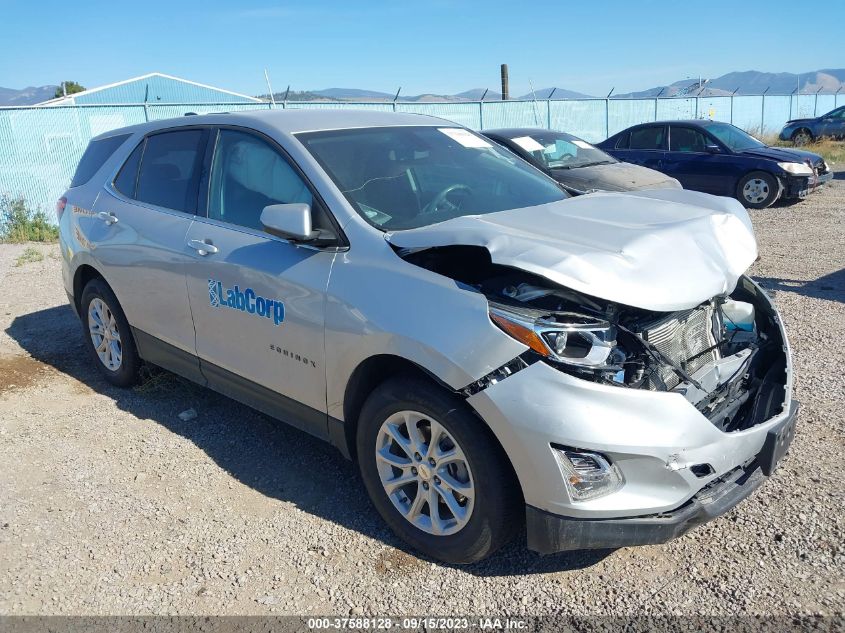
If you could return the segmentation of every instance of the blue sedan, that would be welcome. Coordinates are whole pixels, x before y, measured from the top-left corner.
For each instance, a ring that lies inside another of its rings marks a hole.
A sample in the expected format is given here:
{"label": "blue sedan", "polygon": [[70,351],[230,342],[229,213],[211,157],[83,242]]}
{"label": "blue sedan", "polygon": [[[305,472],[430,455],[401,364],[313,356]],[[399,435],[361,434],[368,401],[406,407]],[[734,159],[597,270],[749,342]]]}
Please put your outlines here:
{"label": "blue sedan", "polygon": [[596,145],[621,160],[658,170],[679,180],[684,188],[719,195],[735,197],[748,208],[766,208],[779,199],[801,199],[834,176],[822,157],[814,153],[788,148],[769,147],[735,126],[708,120],[683,120],[648,123],[631,127]]}

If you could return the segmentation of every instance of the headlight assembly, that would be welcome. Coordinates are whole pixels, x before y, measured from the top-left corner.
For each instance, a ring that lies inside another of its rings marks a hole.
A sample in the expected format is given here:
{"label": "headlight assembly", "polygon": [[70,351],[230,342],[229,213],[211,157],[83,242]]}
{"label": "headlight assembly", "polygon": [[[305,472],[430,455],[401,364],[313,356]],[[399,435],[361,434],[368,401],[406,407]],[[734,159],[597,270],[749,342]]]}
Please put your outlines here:
{"label": "headlight assembly", "polygon": [[608,361],[615,347],[615,329],[606,321],[582,314],[566,312],[547,314],[536,311],[517,311],[498,304],[491,304],[489,311],[491,320],[504,331],[542,356],[558,362],[587,368],[602,369],[610,368]]}
{"label": "headlight assembly", "polygon": [[785,171],[791,174],[801,176],[811,176],[814,172],[807,164],[798,162],[778,162],[777,165]]}

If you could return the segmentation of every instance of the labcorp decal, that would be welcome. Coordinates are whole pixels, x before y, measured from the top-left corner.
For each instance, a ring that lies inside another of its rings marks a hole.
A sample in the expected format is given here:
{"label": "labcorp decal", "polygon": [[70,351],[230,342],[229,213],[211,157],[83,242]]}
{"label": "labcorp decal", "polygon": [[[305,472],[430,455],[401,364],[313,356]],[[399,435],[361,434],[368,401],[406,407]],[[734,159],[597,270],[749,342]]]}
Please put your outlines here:
{"label": "labcorp decal", "polygon": [[284,321],[285,311],[284,304],[280,301],[257,295],[252,288],[246,288],[242,292],[237,284],[230,289],[224,288],[221,281],[209,279],[208,283],[210,302],[211,307],[223,307],[230,308],[272,320],[277,327]]}

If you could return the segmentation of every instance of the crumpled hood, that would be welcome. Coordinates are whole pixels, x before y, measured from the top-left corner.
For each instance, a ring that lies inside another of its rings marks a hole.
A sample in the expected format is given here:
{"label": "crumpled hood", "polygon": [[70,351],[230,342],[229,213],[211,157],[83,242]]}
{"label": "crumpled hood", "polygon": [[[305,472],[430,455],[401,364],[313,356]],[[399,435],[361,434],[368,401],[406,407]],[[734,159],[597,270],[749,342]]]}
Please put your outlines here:
{"label": "crumpled hood", "polygon": [[552,169],[552,175],[557,181],[583,191],[594,189],[610,191],[628,191],[652,188],[680,188],[678,181],[658,171],[637,165],[623,162],[616,162],[569,169]]}
{"label": "crumpled hood", "polygon": [[424,227],[385,234],[385,239],[397,248],[415,249],[458,245],[486,247],[494,263],[531,272],[570,289],[618,303],[655,311],[674,311],[691,308],[716,295],[733,291],[738,279],[757,257],[757,247],[750,220],[744,208],[735,200],[681,189],[667,189],[621,193],[595,193],[544,205],[473,216],[465,216]]}

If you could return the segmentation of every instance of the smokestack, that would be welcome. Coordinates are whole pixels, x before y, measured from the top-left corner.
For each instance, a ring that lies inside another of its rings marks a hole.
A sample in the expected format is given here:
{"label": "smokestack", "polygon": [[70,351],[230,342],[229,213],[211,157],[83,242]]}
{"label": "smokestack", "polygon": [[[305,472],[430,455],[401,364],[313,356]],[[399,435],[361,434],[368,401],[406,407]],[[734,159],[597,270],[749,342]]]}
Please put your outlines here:
{"label": "smokestack", "polygon": [[509,100],[509,85],[508,68],[507,64],[501,64],[501,84],[502,100]]}

